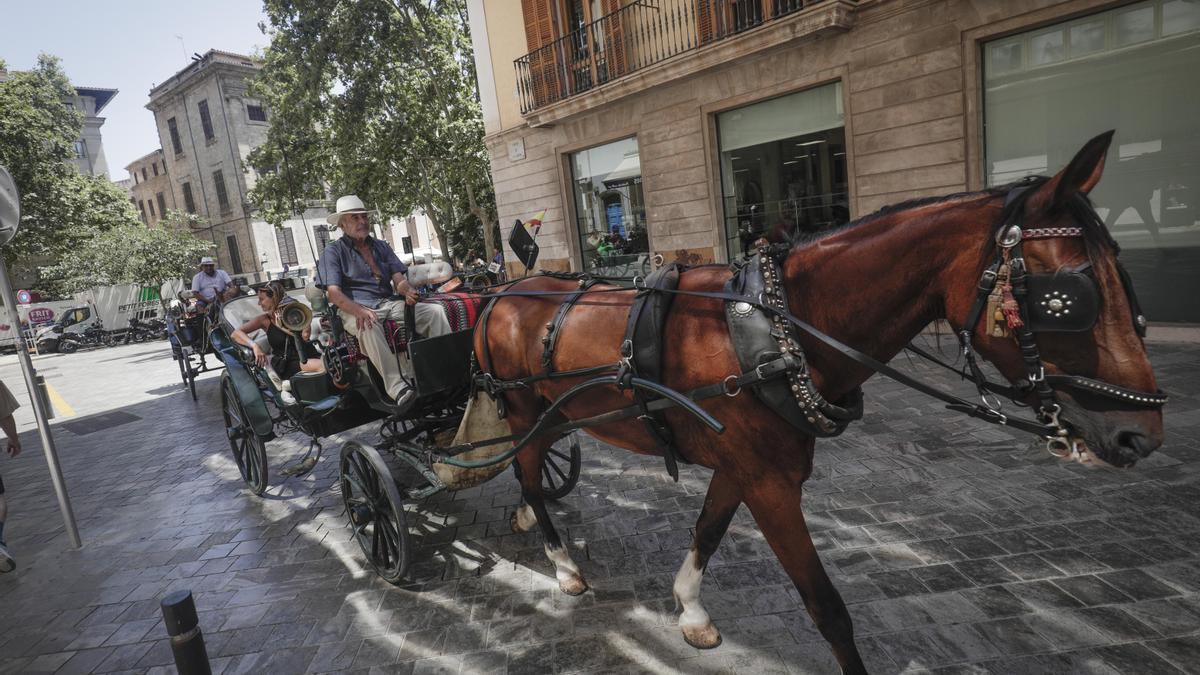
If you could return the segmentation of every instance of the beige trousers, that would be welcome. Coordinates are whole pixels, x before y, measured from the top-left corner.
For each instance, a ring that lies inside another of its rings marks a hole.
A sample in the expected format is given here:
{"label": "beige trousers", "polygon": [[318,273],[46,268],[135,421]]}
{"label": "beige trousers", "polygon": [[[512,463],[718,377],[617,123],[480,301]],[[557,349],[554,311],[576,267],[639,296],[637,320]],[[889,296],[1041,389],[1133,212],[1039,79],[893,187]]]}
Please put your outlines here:
{"label": "beige trousers", "polygon": [[[393,354],[389,349],[382,324],[383,320],[403,321],[405,301],[384,301],[375,311],[379,322],[369,330],[360,332],[354,317],[339,310],[343,324],[347,331],[358,339],[360,347],[382,376],[387,393],[391,398],[396,399],[409,387],[404,378],[412,379],[412,368],[407,354]],[[442,305],[431,303],[418,303],[415,307],[415,320],[417,332],[424,337],[432,337],[450,333],[450,325]]]}

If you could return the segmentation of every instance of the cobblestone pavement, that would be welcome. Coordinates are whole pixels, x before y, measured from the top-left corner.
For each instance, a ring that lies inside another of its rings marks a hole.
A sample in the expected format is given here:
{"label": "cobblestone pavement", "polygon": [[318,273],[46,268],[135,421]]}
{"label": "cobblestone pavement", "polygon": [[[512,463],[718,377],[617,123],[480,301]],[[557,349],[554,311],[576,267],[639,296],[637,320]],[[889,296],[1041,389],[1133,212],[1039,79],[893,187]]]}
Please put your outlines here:
{"label": "cobblestone pavement", "polygon": [[[5,533],[21,567],[0,579],[0,672],[166,672],[171,661],[157,600],[176,588],[194,590],[214,670],[227,673],[355,670],[399,673],[568,672],[834,672],[832,658],[744,507],[705,576],[702,598],[726,638],[720,648],[704,653],[687,646],[676,629],[670,582],[685,553],[706,486],[707,472],[689,466],[673,485],[658,462],[586,442],[582,483],[552,510],[593,588],[578,599],[559,594],[536,535],[512,535],[506,520],[518,501],[517,485],[507,474],[473,490],[431,498],[412,514],[419,542],[411,585],[391,588],[364,570],[334,492],[336,442],[311,476],[283,481],[277,468],[304,450],[298,437],[270,442],[274,487],[261,499],[243,490],[221,435],[216,372],[201,377],[197,404],[184,394],[164,343],[41,358],[37,365],[76,414],[55,421],[56,434],[85,547],[69,549],[26,406],[19,417],[27,450],[18,460],[0,459],[13,510]],[[806,491],[807,512],[827,567],[851,607],[860,646],[873,672],[1116,673],[1200,672],[1200,539],[1200,345],[1152,345],[1161,385],[1171,393],[1165,447],[1131,471],[1058,463],[1024,438],[944,411],[940,405],[882,379],[868,382],[866,419],[838,440],[818,444],[818,468]],[[14,358],[0,361],[0,379],[19,386]],[[953,377],[911,364],[912,369],[959,388]]]}

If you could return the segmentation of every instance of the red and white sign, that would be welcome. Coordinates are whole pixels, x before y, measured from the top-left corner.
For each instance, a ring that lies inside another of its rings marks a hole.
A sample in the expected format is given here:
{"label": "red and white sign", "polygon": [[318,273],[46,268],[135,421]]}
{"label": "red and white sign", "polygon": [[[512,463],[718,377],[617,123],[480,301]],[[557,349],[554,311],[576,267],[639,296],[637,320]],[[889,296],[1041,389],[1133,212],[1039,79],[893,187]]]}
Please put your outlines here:
{"label": "red and white sign", "polygon": [[31,324],[38,324],[53,321],[55,314],[54,310],[44,307],[38,307],[30,310],[28,314],[28,319]]}
{"label": "red and white sign", "polygon": [[27,290],[22,289],[17,291],[16,295],[16,299],[19,304],[29,304],[32,299],[31,293]]}

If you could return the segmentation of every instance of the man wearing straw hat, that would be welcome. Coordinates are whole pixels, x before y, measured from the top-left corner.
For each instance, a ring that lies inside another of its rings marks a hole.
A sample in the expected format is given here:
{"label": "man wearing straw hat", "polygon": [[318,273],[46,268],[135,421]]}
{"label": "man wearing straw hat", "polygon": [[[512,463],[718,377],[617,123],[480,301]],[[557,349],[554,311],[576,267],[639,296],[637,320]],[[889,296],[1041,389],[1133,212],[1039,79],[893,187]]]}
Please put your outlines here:
{"label": "man wearing straw hat", "polygon": [[240,290],[225,271],[217,268],[217,264],[214,258],[206,256],[200,260],[200,271],[193,277],[191,289],[196,295],[197,300],[207,306],[219,300],[224,300],[238,296]]}
{"label": "man wearing straw hat", "polygon": [[[327,245],[319,260],[317,286],[326,290],[330,302],[337,307],[346,330],[358,339],[363,350],[382,377],[388,394],[400,408],[407,407],[415,396],[405,376],[405,371],[411,372],[411,366],[405,357],[398,359],[391,353],[381,324],[385,320],[403,320],[405,303],[415,305],[416,331],[426,338],[450,333],[450,325],[443,308],[438,304],[417,303],[418,295],[405,276],[407,269],[387,243],[371,236],[368,213],[361,199],[354,194],[337,199],[335,212],[327,216],[327,222],[340,228],[344,236]],[[390,299],[393,294],[403,296],[403,301]]]}

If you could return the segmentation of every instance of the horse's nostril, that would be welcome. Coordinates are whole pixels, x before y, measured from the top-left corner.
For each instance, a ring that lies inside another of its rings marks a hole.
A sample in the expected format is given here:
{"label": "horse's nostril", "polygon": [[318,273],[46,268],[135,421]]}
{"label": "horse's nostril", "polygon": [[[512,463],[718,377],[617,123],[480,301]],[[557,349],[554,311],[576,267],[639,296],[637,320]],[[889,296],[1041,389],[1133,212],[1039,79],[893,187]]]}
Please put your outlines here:
{"label": "horse's nostril", "polygon": [[1145,457],[1152,453],[1158,446],[1146,435],[1135,431],[1124,431],[1119,433],[1118,438],[1118,444],[1122,447],[1133,451],[1140,457]]}

